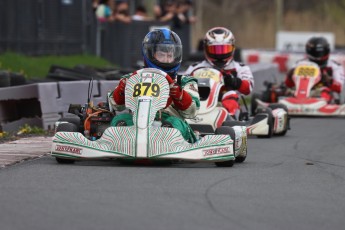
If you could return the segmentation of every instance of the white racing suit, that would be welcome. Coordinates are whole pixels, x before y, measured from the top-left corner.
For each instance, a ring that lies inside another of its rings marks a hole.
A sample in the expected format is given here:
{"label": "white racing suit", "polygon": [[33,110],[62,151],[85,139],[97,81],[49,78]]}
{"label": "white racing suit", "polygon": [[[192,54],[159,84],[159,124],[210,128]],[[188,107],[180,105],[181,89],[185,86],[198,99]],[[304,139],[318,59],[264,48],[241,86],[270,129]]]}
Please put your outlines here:
{"label": "white racing suit", "polygon": [[[224,74],[230,74],[242,80],[240,87],[236,90],[223,86],[220,92],[219,98],[221,99],[222,104],[224,108],[226,108],[229,113],[237,118],[238,118],[240,112],[239,99],[239,92],[245,95],[249,95],[252,91],[254,86],[254,78],[252,73],[250,69],[247,65],[232,60],[232,61],[220,70]],[[184,74],[192,75],[195,70],[202,68],[213,68],[218,69],[205,60],[195,64],[188,67]]]}

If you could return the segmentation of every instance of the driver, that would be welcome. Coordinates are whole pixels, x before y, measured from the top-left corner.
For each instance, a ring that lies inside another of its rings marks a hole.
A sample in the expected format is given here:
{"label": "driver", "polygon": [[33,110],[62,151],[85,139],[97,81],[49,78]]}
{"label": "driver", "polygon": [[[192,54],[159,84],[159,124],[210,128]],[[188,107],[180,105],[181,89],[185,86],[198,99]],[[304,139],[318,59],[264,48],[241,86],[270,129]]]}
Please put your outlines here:
{"label": "driver", "polygon": [[219,70],[223,75],[224,85],[222,88],[220,97],[224,108],[236,119],[238,119],[240,113],[239,96],[239,92],[247,96],[251,93],[254,86],[254,79],[251,71],[249,67],[241,63],[239,63],[233,60],[235,48],[235,38],[232,32],[226,28],[222,27],[215,27],[206,32],[204,43],[204,55],[206,60],[188,67],[185,74],[193,74],[194,71],[200,68],[214,68]]}
{"label": "driver", "polygon": [[[185,75],[178,75],[177,72],[179,70],[182,60],[182,44],[178,35],[174,32],[168,29],[158,29],[148,33],[145,37],[142,43],[142,52],[144,60],[144,67],[160,69],[168,74],[167,79],[170,85],[170,92],[166,107],[162,112],[161,118],[162,126],[165,127],[173,127],[179,130],[186,141],[195,142],[196,138],[194,133],[188,124],[184,119],[189,118],[194,118],[197,114],[200,105],[197,81],[196,79]],[[133,74],[131,73],[123,76],[118,85],[111,95],[110,102],[115,110],[125,110],[125,92],[126,80]],[[126,113],[115,116],[111,123],[112,126],[127,125],[133,125],[132,116],[133,115]]]}
{"label": "driver", "polygon": [[[341,93],[344,82],[344,70],[342,66],[338,63],[334,61],[329,59],[330,50],[330,46],[327,40],[323,37],[311,37],[307,42],[305,47],[307,58],[301,60],[296,63],[303,61],[308,60],[315,63],[319,66],[321,73],[321,80],[320,97],[324,98],[330,104],[333,98],[332,92]],[[294,73],[295,66],[289,70],[285,79],[285,85],[289,88],[294,88],[295,84],[292,79],[293,71]]]}

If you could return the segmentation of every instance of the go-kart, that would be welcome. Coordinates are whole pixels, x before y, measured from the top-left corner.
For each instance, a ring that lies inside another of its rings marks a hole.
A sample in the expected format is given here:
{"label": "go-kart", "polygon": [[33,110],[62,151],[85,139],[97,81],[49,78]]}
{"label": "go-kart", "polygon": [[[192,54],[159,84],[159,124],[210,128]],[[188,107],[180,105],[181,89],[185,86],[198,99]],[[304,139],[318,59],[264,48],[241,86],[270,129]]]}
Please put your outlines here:
{"label": "go-kart", "polygon": [[[134,126],[109,126],[109,120],[113,115],[110,109],[98,108],[91,108],[99,111],[88,113],[83,112],[91,109],[73,105],[69,111],[79,115],[80,121],[76,119],[62,119],[57,123],[56,132],[53,138],[53,142],[51,150],[51,154],[60,163],[72,163],[77,160],[96,159],[144,160],[157,161],[168,160],[172,162],[179,162],[183,161],[192,162],[212,162],[221,167],[231,167],[235,161],[242,162],[246,156],[246,148],[241,151],[236,151],[234,147],[235,143],[234,130],[229,127],[221,127],[215,131],[216,135],[206,135],[201,137],[194,143],[190,143],[185,140],[179,130],[169,127],[162,127],[158,118],[157,121],[157,113],[166,106],[167,100],[169,96],[169,84],[166,78],[167,74],[157,69],[148,68],[135,71],[127,81],[125,92],[125,106],[132,112]],[[97,120],[102,120],[100,127],[96,128],[97,124]],[[94,118],[96,123],[92,126],[89,121]],[[245,136],[242,142],[247,142]],[[243,139],[236,139],[238,143]],[[87,105],[84,107],[91,107]]]}
{"label": "go-kart", "polygon": [[247,134],[248,135],[266,138],[269,138],[273,135],[285,135],[289,127],[288,124],[288,114],[284,105],[278,104],[271,105],[257,110],[254,115],[249,115],[247,104],[242,96],[243,105],[237,118],[230,116],[226,109],[218,102],[220,91],[223,85],[223,75],[219,70],[212,68],[201,68],[194,71],[192,75],[198,79],[198,85],[200,97],[200,108],[197,116],[193,119],[188,119],[188,122],[194,130],[196,130],[202,133],[214,133],[217,128],[222,127],[233,127],[235,130],[240,127],[245,129]]}
{"label": "go-kart", "polygon": [[272,96],[256,95],[256,96],[253,102],[258,107],[264,107],[275,101],[286,106],[290,115],[293,116],[345,116],[345,104],[336,104],[340,102],[329,104],[325,99],[320,97],[320,92],[322,79],[322,75],[320,69],[317,64],[309,61],[302,61],[295,67],[292,78],[295,84],[295,88],[293,91],[285,89],[283,86],[279,87],[271,87],[266,90],[266,95],[270,95]]}

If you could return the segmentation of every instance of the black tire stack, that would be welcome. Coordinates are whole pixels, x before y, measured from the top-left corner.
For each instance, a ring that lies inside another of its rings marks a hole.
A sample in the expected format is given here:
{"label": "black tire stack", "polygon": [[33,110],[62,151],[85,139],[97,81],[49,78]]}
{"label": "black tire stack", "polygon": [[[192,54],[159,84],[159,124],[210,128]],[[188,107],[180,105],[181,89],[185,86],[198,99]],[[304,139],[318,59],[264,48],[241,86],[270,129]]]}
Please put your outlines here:
{"label": "black tire stack", "polygon": [[0,70],[0,88],[3,87],[8,87],[13,86],[24,85],[27,83],[26,80],[25,76],[19,73],[12,72],[8,71]]}

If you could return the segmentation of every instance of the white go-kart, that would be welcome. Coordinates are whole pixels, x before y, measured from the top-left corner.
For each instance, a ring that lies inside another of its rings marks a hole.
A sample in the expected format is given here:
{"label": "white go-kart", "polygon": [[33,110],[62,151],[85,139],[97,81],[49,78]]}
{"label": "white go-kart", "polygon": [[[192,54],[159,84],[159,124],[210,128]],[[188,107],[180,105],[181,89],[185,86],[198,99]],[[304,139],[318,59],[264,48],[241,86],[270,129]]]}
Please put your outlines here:
{"label": "white go-kart", "polygon": [[222,73],[218,70],[213,68],[201,68],[194,71],[192,75],[198,79],[198,85],[201,102],[198,115],[193,119],[189,119],[188,121],[192,128],[202,133],[214,133],[221,127],[231,127],[235,130],[245,129],[247,134],[247,135],[260,137],[269,138],[273,135],[285,135],[289,127],[289,119],[287,110],[283,104],[273,104],[257,109],[255,114],[249,115],[247,106],[245,100],[241,107],[241,111],[237,119],[231,116],[230,116],[226,109],[222,107],[218,100],[221,89],[224,85]]}

